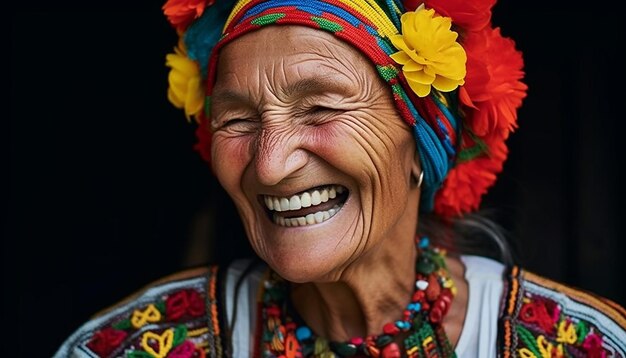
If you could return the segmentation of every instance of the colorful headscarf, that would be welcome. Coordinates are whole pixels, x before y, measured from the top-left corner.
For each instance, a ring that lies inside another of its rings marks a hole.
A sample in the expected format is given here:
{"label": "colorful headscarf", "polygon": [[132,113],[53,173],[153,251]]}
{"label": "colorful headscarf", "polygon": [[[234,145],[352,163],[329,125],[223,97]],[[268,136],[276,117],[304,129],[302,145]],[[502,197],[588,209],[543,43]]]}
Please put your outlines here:
{"label": "colorful headscarf", "polygon": [[164,13],[181,37],[175,53],[167,55],[166,65],[170,67],[168,97],[175,106],[184,110],[188,120],[193,116],[198,123],[196,148],[206,161],[210,161],[210,127],[207,121],[219,50],[226,44],[247,33],[270,25],[302,25],[329,32],[352,45],[373,63],[380,76],[390,87],[398,112],[413,131],[424,175],[421,210],[447,217],[454,217],[478,209],[482,197],[494,183],[508,154],[506,139],[517,126],[517,111],[526,95],[527,86],[520,81],[524,77],[522,53],[516,50],[514,41],[505,37],[491,23],[491,10],[496,0],[319,0],[313,1],[291,0],[168,0],[163,7]]}

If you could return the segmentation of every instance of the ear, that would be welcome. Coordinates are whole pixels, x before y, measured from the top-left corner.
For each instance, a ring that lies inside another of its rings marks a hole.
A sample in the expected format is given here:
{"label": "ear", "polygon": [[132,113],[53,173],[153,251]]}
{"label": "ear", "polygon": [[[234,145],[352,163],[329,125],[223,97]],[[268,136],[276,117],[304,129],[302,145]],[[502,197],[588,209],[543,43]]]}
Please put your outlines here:
{"label": "ear", "polygon": [[411,168],[411,184],[415,187],[420,188],[422,184],[424,173],[421,167],[420,158],[419,160],[419,155],[416,150]]}

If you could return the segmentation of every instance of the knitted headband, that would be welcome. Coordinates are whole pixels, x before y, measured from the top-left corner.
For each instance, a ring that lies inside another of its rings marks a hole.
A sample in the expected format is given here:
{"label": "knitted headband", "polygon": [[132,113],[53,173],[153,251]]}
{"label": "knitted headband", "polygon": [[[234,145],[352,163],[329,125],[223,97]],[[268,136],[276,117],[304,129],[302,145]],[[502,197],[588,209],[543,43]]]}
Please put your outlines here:
{"label": "knitted headband", "polygon": [[523,83],[523,59],[512,40],[502,36],[499,29],[491,26],[491,10],[496,0],[404,0],[330,0],[318,1],[284,0],[265,1],[257,0],[217,0],[168,0],[163,7],[164,13],[181,37],[174,54],[168,54],[166,63],[170,68],[168,98],[175,106],[184,110],[188,120],[192,115],[199,124],[196,132],[199,140],[195,147],[206,161],[210,160],[210,132],[207,119],[210,111],[210,101],[220,48],[242,35],[269,25],[302,25],[329,32],[357,49],[373,63],[380,76],[390,87],[398,113],[413,131],[424,174],[421,210],[448,217],[454,217],[477,209],[483,196],[501,171],[508,152],[505,142],[510,132],[517,127],[517,111],[526,95],[527,86]]}

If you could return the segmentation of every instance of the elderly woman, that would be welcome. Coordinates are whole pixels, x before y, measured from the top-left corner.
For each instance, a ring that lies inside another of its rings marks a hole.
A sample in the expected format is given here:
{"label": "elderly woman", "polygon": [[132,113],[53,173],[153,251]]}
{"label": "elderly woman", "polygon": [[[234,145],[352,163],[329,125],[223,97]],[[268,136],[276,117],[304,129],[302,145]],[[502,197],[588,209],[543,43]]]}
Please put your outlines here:
{"label": "elderly woman", "polygon": [[[626,317],[624,309],[606,299],[547,280],[513,265],[506,245],[494,224],[471,215],[499,172],[508,152],[504,141],[516,126],[516,111],[525,95],[521,53],[490,24],[492,1],[408,1],[340,0],[314,1],[229,1],[169,0],[163,9],[180,36],[180,44],[166,62],[171,67],[169,99],[198,122],[198,149],[236,205],[251,245],[261,260],[239,260],[226,267],[212,267],[183,272],[155,283],[93,318],[63,344],[56,356],[98,357],[364,357],[505,357],[626,356]],[[471,243],[482,240],[500,249],[496,255],[475,249]]]}

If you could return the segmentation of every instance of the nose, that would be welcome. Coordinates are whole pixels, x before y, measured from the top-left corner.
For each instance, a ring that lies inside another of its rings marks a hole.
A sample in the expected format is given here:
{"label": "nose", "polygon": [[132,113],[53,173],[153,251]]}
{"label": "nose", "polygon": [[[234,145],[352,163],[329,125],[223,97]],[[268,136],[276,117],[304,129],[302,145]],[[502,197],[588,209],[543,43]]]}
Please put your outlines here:
{"label": "nose", "polygon": [[257,176],[260,183],[267,186],[275,185],[294,174],[300,169],[305,166],[308,160],[308,155],[306,150],[301,147],[301,139],[299,134],[291,128],[269,128],[267,127],[262,129],[258,139],[255,157],[255,163]]}

